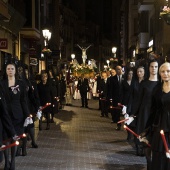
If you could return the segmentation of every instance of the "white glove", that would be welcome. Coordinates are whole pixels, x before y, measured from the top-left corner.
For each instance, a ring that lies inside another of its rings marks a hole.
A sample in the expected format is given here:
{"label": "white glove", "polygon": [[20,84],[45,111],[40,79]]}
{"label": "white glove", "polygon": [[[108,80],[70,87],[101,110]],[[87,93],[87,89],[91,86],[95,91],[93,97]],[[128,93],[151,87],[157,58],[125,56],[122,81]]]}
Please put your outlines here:
{"label": "white glove", "polygon": [[20,139],[20,137],[16,135],[11,138],[15,141],[16,141]]}
{"label": "white glove", "polygon": [[166,152],[166,157],[170,159],[170,149],[169,152]]}
{"label": "white glove", "polygon": [[125,106],[123,106],[122,111],[123,116],[125,114],[126,114],[127,107]]}
{"label": "white glove", "polygon": [[140,142],[145,142],[143,143],[149,144],[149,142],[146,137],[141,137],[140,135],[139,138],[138,138]]}
{"label": "white glove", "polygon": [[31,117],[28,117],[25,119],[24,126],[25,127],[29,126],[28,125],[28,124],[32,124],[33,122],[33,121]]}
{"label": "white glove", "polygon": [[128,125],[135,119],[133,117],[129,117],[126,119],[129,119],[124,122]]}
{"label": "white glove", "polygon": [[2,151],[6,146],[7,145],[3,145],[0,147],[0,151]]}
{"label": "white glove", "polygon": [[39,120],[40,120],[40,119],[42,115],[42,111],[40,110],[39,109],[36,115]]}
{"label": "white glove", "polygon": [[125,113],[127,114],[124,114],[124,118],[126,119],[129,118],[129,114]]}

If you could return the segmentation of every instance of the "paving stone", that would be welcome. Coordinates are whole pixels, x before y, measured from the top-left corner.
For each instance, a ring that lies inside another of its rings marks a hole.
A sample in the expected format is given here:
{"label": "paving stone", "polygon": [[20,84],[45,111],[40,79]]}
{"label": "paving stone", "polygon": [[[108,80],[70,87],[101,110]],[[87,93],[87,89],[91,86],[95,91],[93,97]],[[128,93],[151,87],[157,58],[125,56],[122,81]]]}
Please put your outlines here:
{"label": "paving stone", "polygon": [[[100,117],[100,112],[101,111],[97,110],[98,106],[98,100],[89,100],[89,109],[85,108],[80,108],[81,102],[80,100],[73,100],[73,106],[65,106],[63,111],[62,109],[59,114],[55,115],[55,123],[51,123],[51,127],[50,130],[45,130],[39,131],[37,140],[38,148],[36,149],[30,148],[30,144],[28,141],[28,146],[27,151],[29,155],[25,156],[16,157],[16,170],[146,170],[146,161],[144,157],[139,157],[135,155],[135,151],[133,143],[128,143],[126,140],[126,131],[122,129],[119,131],[115,131],[116,124],[111,124],[111,118]],[[4,162],[0,164],[0,168],[3,169]],[[47,124],[43,123],[43,128],[44,130]]]}

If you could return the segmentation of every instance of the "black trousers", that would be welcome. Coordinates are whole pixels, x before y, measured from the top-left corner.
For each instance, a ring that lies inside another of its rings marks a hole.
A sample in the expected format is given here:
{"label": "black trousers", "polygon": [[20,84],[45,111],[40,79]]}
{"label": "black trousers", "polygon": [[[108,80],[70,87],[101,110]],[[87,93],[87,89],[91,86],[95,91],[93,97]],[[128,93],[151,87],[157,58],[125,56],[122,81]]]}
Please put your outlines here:
{"label": "black trousers", "polygon": [[87,93],[88,92],[81,92],[81,98],[83,108],[84,106],[88,106]]}
{"label": "black trousers", "polygon": [[103,116],[105,116],[103,115],[108,116],[108,101],[104,99],[101,99],[101,115]]}
{"label": "black trousers", "polygon": [[[112,121],[116,123],[119,121],[120,121],[120,119],[121,109],[112,109],[111,111]],[[119,126],[117,127],[121,126],[121,123],[120,123],[116,125]]]}

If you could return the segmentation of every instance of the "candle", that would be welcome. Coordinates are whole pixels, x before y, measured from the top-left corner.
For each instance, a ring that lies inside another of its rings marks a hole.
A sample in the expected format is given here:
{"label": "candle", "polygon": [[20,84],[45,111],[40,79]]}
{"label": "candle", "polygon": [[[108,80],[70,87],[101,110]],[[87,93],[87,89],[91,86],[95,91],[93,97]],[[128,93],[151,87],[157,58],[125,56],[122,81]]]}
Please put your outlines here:
{"label": "candle", "polygon": [[138,138],[139,138],[139,135],[134,132],[129,128],[125,125],[124,124],[124,128],[130,132],[135,136]]}
{"label": "candle", "polygon": [[125,106],[120,103],[118,103],[118,106],[124,107],[122,106]]}
{"label": "candle", "polygon": [[20,142],[16,141],[15,142],[8,145],[7,146],[3,145],[0,149],[0,151],[4,150],[11,147],[19,145],[19,143]]}
{"label": "candle", "polygon": [[166,152],[170,153],[169,152],[169,149],[165,138],[164,131],[162,129],[160,132],[163,142]]}
{"label": "candle", "polygon": [[[19,135],[17,139],[18,141],[21,137],[22,138],[26,137],[26,134],[24,133],[20,135]],[[8,142],[12,140],[11,138],[8,139],[3,141],[3,143],[4,143]]]}
{"label": "candle", "polygon": [[119,107],[110,106],[110,108],[115,109],[122,109]]}
{"label": "candle", "polygon": [[[124,128],[130,132],[135,136],[138,138],[141,137],[139,135],[134,132],[129,128],[125,125],[124,124]],[[150,147],[152,146],[148,143],[145,143]]]}
{"label": "candle", "polygon": [[50,105],[52,104],[50,103],[46,103],[46,105],[45,105],[40,109],[38,110],[41,111]]}
{"label": "candle", "polygon": [[130,119],[128,118],[126,119],[124,119],[116,123],[122,123]]}
{"label": "candle", "polygon": [[24,133],[20,135],[19,134],[18,138],[22,138],[26,137],[26,134]]}

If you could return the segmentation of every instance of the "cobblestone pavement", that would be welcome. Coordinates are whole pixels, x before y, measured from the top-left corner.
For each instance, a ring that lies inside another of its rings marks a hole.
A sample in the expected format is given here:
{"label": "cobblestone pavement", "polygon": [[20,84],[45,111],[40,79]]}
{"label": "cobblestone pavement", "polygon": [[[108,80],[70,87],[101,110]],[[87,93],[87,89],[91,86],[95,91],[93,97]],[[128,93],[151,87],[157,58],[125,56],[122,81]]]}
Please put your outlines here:
{"label": "cobblestone pavement", "polygon": [[[16,157],[16,170],[145,170],[146,162],[144,157],[139,157],[135,155],[135,151],[132,144],[131,144],[126,141],[126,131],[122,129],[119,131],[115,131],[115,124],[111,124],[111,118],[100,117],[100,112],[101,111],[97,110],[98,106],[98,100],[89,100],[89,109],[85,108],[80,108],[80,100],[73,101],[73,106],[65,106],[63,110],[57,115],[56,114],[55,123],[51,124],[50,130],[43,130],[39,132],[37,143],[39,147],[36,149],[30,148],[30,143],[28,143],[27,156]],[[0,166],[1,169],[3,169],[3,162]],[[45,129],[45,122],[43,125],[43,129]]]}

